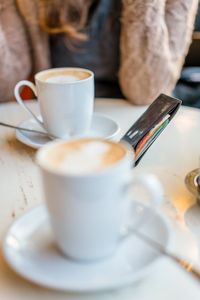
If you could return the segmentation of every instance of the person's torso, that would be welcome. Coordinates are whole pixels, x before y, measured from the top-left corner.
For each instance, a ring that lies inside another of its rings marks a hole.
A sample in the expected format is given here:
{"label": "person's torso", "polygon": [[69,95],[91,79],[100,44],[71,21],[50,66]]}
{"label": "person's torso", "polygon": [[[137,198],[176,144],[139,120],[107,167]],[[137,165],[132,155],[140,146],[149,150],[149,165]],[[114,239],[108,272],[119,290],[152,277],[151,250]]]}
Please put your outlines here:
{"label": "person's torso", "polygon": [[120,22],[121,0],[99,0],[90,15],[87,26],[84,32],[88,35],[88,40],[85,42],[81,42],[79,45],[72,48],[65,43],[64,37],[60,35],[51,36],[50,40],[51,62],[53,67],[78,67],[90,69],[95,73],[96,89],[96,97],[122,97],[122,95],[118,84],[118,80],[117,76],[119,68],[119,50],[120,28]]}

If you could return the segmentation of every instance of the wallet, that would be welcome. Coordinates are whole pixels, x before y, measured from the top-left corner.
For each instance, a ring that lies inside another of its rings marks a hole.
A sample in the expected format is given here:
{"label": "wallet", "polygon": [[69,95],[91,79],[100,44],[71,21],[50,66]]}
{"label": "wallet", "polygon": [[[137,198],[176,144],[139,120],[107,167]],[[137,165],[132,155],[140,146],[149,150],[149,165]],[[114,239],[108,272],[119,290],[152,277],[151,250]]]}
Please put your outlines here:
{"label": "wallet", "polygon": [[131,127],[122,138],[121,140],[129,143],[134,150],[135,154],[135,165],[137,165],[146,152],[156,139],[169,123],[175,115],[179,108],[182,102],[181,100],[169,96],[161,93],[158,97],[148,108],[142,115]]}

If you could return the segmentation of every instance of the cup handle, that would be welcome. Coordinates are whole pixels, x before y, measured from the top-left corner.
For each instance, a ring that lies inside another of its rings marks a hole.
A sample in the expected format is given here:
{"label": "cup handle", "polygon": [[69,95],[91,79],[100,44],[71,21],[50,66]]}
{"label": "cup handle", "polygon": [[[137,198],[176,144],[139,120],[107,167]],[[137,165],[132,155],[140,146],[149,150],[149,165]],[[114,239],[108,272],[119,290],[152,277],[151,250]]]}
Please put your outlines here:
{"label": "cup handle", "polygon": [[[128,179],[128,181],[125,190],[129,191],[133,184],[134,185],[140,185],[149,193],[148,206],[152,206],[154,210],[158,209],[161,204],[163,200],[163,189],[162,185],[155,175],[151,174],[140,175],[134,176],[131,175]],[[123,238],[132,233],[135,228],[138,228],[147,221],[149,216],[147,210],[139,209],[138,208],[138,213],[141,213],[142,216],[140,217],[138,222],[136,222],[133,227],[133,220],[132,222],[133,214],[132,212],[129,215],[130,217],[127,224],[122,228],[121,233],[121,237]],[[135,204],[135,200],[132,200],[130,196],[128,205],[132,211],[132,207],[133,203]]]}
{"label": "cup handle", "polygon": [[149,204],[150,204],[155,208],[160,207],[158,206],[162,203],[163,195],[163,188],[161,183],[154,174],[144,174],[146,175],[141,174],[136,176],[135,175],[130,178],[129,185],[129,189],[132,185],[133,184],[138,184],[142,186],[149,194]]}
{"label": "cup handle", "polygon": [[43,122],[39,120],[35,114],[26,106],[23,100],[20,95],[20,91],[21,87],[26,86],[27,86],[32,90],[36,97],[37,97],[37,92],[36,87],[32,82],[25,80],[21,80],[23,81],[18,82],[15,87],[14,89],[14,93],[16,100],[24,110],[29,113],[39,125],[45,130]]}

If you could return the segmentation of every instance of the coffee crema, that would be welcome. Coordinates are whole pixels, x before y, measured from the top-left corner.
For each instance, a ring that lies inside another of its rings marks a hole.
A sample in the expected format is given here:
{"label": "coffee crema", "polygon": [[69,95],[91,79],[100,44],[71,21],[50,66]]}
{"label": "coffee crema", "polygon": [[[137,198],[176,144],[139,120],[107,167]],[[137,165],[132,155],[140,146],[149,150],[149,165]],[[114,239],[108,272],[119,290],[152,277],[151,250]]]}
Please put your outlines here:
{"label": "coffee crema", "polygon": [[53,76],[48,78],[44,81],[51,83],[72,83],[76,81],[80,80],[80,79],[74,76]]}
{"label": "coffee crema", "polygon": [[51,171],[60,172],[66,174],[70,174],[79,175],[91,173],[105,169],[121,160],[127,153],[126,149],[120,144],[109,141],[91,138],[85,138],[56,144],[48,149],[43,153],[42,160],[42,164],[47,168],[53,170]]}
{"label": "coffee crema", "polygon": [[52,70],[54,69],[47,71],[46,70],[43,74],[41,73],[38,78],[40,80],[51,83],[71,83],[89,78],[91,75],[89,72],[80,70],[78,69],[64,69],[58,70],[59,69]]}

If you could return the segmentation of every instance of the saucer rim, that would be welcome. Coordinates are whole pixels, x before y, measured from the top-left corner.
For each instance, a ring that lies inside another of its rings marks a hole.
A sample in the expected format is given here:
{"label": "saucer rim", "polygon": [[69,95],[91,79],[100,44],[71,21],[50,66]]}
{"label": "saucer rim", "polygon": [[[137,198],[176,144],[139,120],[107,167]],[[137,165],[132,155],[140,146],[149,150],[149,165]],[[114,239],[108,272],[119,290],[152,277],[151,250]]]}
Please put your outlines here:
{"label": "saucer rim", "polygon": [[[24,272],[17,267],[18,266],[13,263],[13,259],[10,259],[10,255],[7,252],[7,240],[13,228],[13,227],[17,226],[18,222],[22,221],[23,218],[27,217],[27,215],[32,213],[37,210],[43,210],[43,213],[46,213],[46,208],[44,202],[36,205],[32,208],[28,210],[15,219],[12,223],[8,228],[5,234],[3,239],[2,248],[3,256],[10,268],[17,274],[29,282],[33,283],[39,286],[53,290],[76,293],[87,293],[107,291],[113,290],[117,290],[124,287],[129,285],[134,284],[142,279],[147,277],[151,272],[152,269],[166,257],[157,251],[156,250],[157,254],[156,258],[138,271],[126,275],[123,280],[119,281],[115,280],[110,280],[103,284],[97,285],[94,284],[90,286],[83,287],[83,286],[79,287],[75,286],[76,287],[65,286],[67,287],[59,286],[56,281],[56,284],[51,284],[46,280],[41,281],[31,277],[27,272]],[[167,234],[167,242],[164,249],[168,249],[172,245],[173,239],[173,232],[171,229],[171,225],[166,217],[160,212],[149,207],[147,208],[160,218],[165,226]]]}
{"label": "saucer rim", "polygon": [[[16,139],[25,145],[37,150],[38,149],[46,144],[52,140],[49,139],[44,145],[40,146],[37,144],[31,141],[31,139],[23,134],[23,130],[17,129],[16,128],[15,133]],[[116,127],[115,131],[113,131],[113,133],[107,136],[103,137],[101,137],[107,140],[112,140],[120,133],[121,129],[119,123],[114,120],[108,116],[101,113],[95,112],[93,114],[93,117],[99,117],[105,120],[106,119],[112,122]],[[24,120],[17,124],[19,125],[16,126],[21,126],[23,127],[25,123],[32,121],[34,121],[34,118],[30,118]],[[37,117],[42,119],[40,114]]]}

